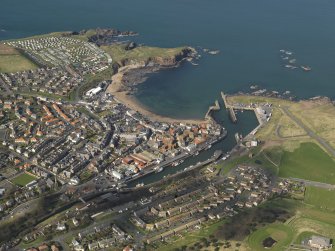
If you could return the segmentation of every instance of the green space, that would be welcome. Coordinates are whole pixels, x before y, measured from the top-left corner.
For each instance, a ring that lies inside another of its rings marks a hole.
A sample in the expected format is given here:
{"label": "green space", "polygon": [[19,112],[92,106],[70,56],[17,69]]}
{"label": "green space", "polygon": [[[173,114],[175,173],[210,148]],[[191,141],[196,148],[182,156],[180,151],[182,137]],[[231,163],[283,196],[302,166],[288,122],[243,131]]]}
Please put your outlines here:
{"label": "green space", "polygon": [[38,68],[37,67],[37,65],[17,50],[14,48],[0,43],[0,72],[8,73],[22,71],[34,69]]}
{"label": "green space", "polygon": [[211,235],[215,234],[216,231],[218,227],[223,225],[225,222],[225,220],[222,220],[215,223],[205,225],[204,224],[202,229],[185,234],[183,237],[175,237],[167,243],[163,243],[155,247],[157,249],[155,250],[164,251],[178,250],[179,248],[193,245],[197,243],[204,243],[201,245],[205,246],[207,245],[204,244],[208,242],[207,238]]}
{"label": "green space", "polygon": [[305,193],[305,200],[304,198],[305,203],[319,207],[322,209],[333,211],[335,210],[335,190],[331,190],[314,187],[307,187]]}
{"label": "green space", "polygon": [[[293,238],[293,232],[291,228],[290,227],[283,224],[278,224],[274,223],[276,224],[271,224],[267,226],[256,231],[249,236],[248,241],[250,247],[253,251],[266,250],[279,250],[277,251],[285,250],[290,244]],[[276,241],[276,243],[270,248],[265,248],[263,245],[263,241],[269,237],[273,238],[272,239]]]}
{"label": "green space", "polygon": [[316,144],[314,143],[302,143],[298,149],[296,149],[292,152],[284,151],[279,169],[279,176],[284,177],[291,177],[298,178],[331,184],[335,184],[335,161]]}
{"label": "green space", "polygon": [[14,184],[21,186],[24,186],[36,179],[35,177],[26,173],[24,173],[20,175],[11,180]]}
{"label": "green space", "polygon": [[137,47],[131,50],[125,50],[125,45],[116,44],[118,45],[105,46],[101,46],[103,50],[110,54],[114,61],[121,65],[124,65],[124,62],[127,61],[145,62],[151,59],[155,59],[159,58],[162,59],[167,58],[171,58],[181,54],[185,47],[171,48],[163,48],[143,46]]}

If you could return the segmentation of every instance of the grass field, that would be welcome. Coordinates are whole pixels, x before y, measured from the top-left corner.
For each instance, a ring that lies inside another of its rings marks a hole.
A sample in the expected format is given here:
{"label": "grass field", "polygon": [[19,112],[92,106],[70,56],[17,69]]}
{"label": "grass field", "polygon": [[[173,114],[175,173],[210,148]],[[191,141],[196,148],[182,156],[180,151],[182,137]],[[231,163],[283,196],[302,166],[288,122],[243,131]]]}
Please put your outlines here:
{"label": "grass field", "polygon": [[[277,250],[279,251],[284,250],[288,247],[291,242],[293,238],[293,231],[290,227],[283,224],[272,224],[268,226],[267,226],[256,231],[249,236],[248,241],[250,248],[255,251],[266,250],[272,250],[276,251]],[[262,242],[269,237],[273,238],[276,242],[272,247],[273,248],[264,248]]]}
{"label": "grass field", "polygon": [[[299,118],[303,123],[311,129],[318,135],[327,141],[332,146],[335,148],[335,108],[333,104],[324,100],[311,102],[303,101],[296,104],[290,108],[291,112],[295,114],[295,116]],[[307,112],[300,112],[302,111],[309,111]]]}
{"label": "grass field", "polygon": [[24,186],[31,182],[32,181],[37,179],[31,175],[24,173],[20,175],[11,180],[14,184],[21,186]]}
{"label": "grass field", "polygon": [[326,183],[335,184],[335,161],[317,145],[313,143],[302,143],[299,148],[291,152],[284,151],[279,169],[279,176],[284,177],[291,177],[304,179]]}
{"label": "grass field", "polygon": [[114,61],[122,65],[124,60],[133,60],[137,62],[141,62],[158,57],[162,58],[166,58],[173,57],[181,53],[182,51],[185,47],[171,48],[163,48],[143,46],[130,50],[126,51],[125,49],[125,45],[114,45],[110,46],[102,46],[102,49],[106,51],[106,52],[110,54]]}
{"label": "grass field", "polygon": [[169,251],[174,250],[183,246],[190,246],[197,242],[198,242],[203,238],[208,238],[210,234],[211,235],[214,234],[218,227],[224,224],[224,221],[220,221],[213,224],[210,224],[199,230],[190,233],[181,238],[177,238],[173,241],[168,241],[170,242],[166,245],[162,244],[157,247],[157,250],[162,251]]}
{"label": "grass field", "polygon": [[31,61],[15,49],[9,46],[0,43],[0,72],[6,72],[4,73],[13,72],[28,70],[37,68],[37,66]]}
{"label": "grass field", "polygon": [[305,193],[305,203],[313,205],[322,209],[333,211],[335,211],[335,190],[329,190],[320,188],[312,187],[307,187]]}

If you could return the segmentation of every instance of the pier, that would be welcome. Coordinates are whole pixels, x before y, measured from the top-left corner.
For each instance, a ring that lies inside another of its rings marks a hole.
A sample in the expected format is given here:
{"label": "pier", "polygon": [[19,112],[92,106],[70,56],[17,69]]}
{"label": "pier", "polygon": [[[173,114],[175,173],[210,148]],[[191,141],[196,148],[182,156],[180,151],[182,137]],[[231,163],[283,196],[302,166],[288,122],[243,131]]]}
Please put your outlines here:
{"label": "pier", "polygon": [[226,97],[226,94],[225,96],[224,92],[221,91],[221,96],[223,100],[224,104],[224,105],[229,112],[229,116],[232,122],[235,123],[237,122],[237,118],[234,110],[234,107],[228,104]]}
{"label": "pier", "polygon": [[229,114],[230,118],[233,123],[237,123],[237,119],[234,109],[232,107],[228,108],[229,110]]}
{"label": "pier", "polygon": [[221,92],[221,96],[223,100],[224,104],[224,106],[228,109],[230,106],[227,101],[226,98],[226,96],[222,90]]}
{"label": "pier", "polygon": [[215,104],[214,106],[210,106],[205,116],[206,119],[212,119],[211,115],[212,111],[218,111],[222,108],[220,108],[220,105],[218,101],[219,100],[215,100]]}

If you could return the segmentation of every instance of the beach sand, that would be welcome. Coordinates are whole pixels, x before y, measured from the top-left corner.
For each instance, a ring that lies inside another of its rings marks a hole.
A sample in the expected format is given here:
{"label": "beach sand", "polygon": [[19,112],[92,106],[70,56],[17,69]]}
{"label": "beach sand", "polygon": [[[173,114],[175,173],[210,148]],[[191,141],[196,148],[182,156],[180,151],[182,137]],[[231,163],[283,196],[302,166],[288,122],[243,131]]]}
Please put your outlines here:
{"label": "beach sand", "polygon": [[206,122],[205,118],[202,120],[190,119],[178,119],[162,116],[154,113],[150,111],[133,96],[129,92],[123,83],[123,77],[125,73],[133,69],[137,69],[143,67],[143,64],[134,64],[126,66],[120,68],[117,74],[113,75],[112,82],[107,89],[107,93],[114,95],[115,100],[123,104],[129,108],[140,113],[146,117],[153,121],[172,123],[197,124]]}

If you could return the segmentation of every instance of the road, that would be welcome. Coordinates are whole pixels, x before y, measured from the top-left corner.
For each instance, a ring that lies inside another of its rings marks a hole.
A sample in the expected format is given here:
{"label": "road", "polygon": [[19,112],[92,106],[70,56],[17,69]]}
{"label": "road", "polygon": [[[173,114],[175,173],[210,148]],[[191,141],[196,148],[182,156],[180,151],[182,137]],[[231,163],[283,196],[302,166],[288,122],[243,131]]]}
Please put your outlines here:
{"label": "road", "polygon": [[335,185],[313,181],[303,179],[295,178],[289,178],[290,180],[300,182],[305,184],[305,186],[311,186],[320,188],[327,189],[335,190]]}
{"label": "road", "polygon": [[282,107],[282,109],[287,116],[288,116],[302,128],[305,130],[308,135],[309,136],[314,139],[328,151],[328,153],[334,157],[335,157],[335,149],[331,146],[322,138],[317,135],[310,129],[300,120],[296,117],[289,111],[288,107]]}

